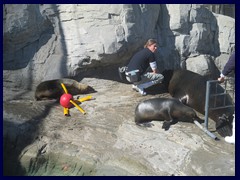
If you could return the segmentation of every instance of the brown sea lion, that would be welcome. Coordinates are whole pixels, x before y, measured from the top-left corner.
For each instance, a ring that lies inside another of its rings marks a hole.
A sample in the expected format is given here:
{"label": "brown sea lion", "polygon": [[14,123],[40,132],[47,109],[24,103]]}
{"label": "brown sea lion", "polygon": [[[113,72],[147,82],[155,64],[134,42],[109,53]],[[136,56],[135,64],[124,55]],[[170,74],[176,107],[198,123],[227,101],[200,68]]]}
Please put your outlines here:
{"label": "brown sea lion", "polygon": [[[205,107],[206,87],[206,83],[209,79],[201,75],[188,70],[184,70],[178,69],[180,70],[166,70],[162,72],[165,78],[164,84],[166,85],[169,92],[172,97],[180,99],[183,103],[201,113],[204,115],[205,113]],[[216,129],[219,134],[224,137],[227,136],[231,136],[232,132],[232,124],[234,109],[234,107],[228,107],[220,109],[213,110],[209,109],[209,117],[216,122]],[[216,107],[222,106],[224,101],[228,105],[233,105],[233,101],[229,95],[224,96],[218,96],[210,97],[209,102],[209,107],[214,107],[215,103]],[[210,92],[213,93],[215,92],[222,93],[225,91],[220,85],[216,86],[211,86]]]}
{"label": "brown sea lion", "polygon": [[197,115],[195,111],[191,108],[187,106],[182,103],[177,99],[173,98],[152,98],[154,99],[149,99],[142,102],[137,105],[135,111],[135,123],[139,125],[139,124],[153,121],[153,120],[157,120],[164,121],[162,128],[166,130],[168,130],[171,124],[173,124],[180,120],[189,121],[187,122],[192,122],[196,120],[200,122],[204,122]]}
{"label": "brown sea lion", "polygon": [[35,95],[35,99],[38,100],[55,99],[59,99],[63,93],[65,93],[61,85],[61,83],[63,83],[70,94],[75,95],[80,94],[84,94],[96,92],[93,88],[88,85],[81,83],[75,80],[66,78],[61,78],[63,79],[57,79],[45,81],[41,82],[36,88]]}

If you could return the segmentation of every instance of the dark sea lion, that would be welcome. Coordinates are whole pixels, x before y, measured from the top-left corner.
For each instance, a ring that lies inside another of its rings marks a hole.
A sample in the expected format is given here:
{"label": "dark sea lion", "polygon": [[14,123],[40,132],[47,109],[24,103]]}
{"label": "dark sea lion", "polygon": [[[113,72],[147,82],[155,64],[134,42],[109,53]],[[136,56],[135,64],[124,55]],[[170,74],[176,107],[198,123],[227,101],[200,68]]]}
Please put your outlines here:
{"label": "dark sea lion", "polygon": [[137,105],[135,111],[135,123],[138,124],[150,122],[154,120],[164,121],[162,128],[166,130],[168,130],[171,124],[173,124],[180,120],[189,121],[187,122],[192,122],[195,120],[202,122],[202,121],[197,115],[195,111],[191,108],[187,106],[182,103],[177,99],[173,98],[152,98],[154,99],[149,99],[142,102]]}
{"label": "dark sea lion", "polygon": [[[165,84],[168,88],[169,93],[172,97],[180,99],[186,105],[193,108],[204,115],[205,113],[205,107],[206,87],[206,83],[209,79],[201,75],[188,70],[166,70],[162,72],[165,78]],[[213,110],[209,109],[209,117],[216,122],[216,129],[219,134],[224,137],[227,136],[231,136],[232,132],[232,123],[234,111],[234,107],[225,108]],[[222,106],[224,101],[228,105],[233,105],[233,101],[229,95],[224,96],[220,96],[210,97],[209,102],[209,107],[214,107],[215,103],[216,107]],[[213,93],[217,92],[222,94],[224,90],[221,86],[217,85],[218,86],[211,86],[210,92]]]}
{"label": "dark sea lion", "polygon": [[70,94],[75,95],[80,94],[84,94],[96,92],[93,88],[85,84],[79,82],[75,80],[66,78],[61,78],[63,79],[57,79],[45,81],[41,82],[36,88],[35,95],[35,99],[38,100],[55,99],[59,99],[63,93],[65,93],[61,85],[61,83],[63,83]]}

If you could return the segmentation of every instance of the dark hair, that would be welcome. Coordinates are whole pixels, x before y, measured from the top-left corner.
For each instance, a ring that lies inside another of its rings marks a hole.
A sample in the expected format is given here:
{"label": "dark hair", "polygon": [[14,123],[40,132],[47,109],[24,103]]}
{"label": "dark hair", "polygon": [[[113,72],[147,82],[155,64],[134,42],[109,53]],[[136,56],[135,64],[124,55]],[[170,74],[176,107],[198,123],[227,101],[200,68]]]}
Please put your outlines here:
{"label": "dark hair", "polygon": [[153,39],[149,39],[144,46],[144,48],[146,48],[151,45],[154,44],[158,43],[157,42],[157,41]]}

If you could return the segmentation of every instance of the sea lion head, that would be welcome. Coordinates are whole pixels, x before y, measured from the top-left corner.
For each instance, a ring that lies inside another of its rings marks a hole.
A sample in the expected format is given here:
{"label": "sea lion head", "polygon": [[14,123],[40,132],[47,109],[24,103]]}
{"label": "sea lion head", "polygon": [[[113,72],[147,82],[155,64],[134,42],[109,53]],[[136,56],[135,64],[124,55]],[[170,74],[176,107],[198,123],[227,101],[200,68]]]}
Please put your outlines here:
{"label": "sea lion head", "polygon": [[217,122],[216,123],[216,129],[219,134],[223,137],[230,136],[232,135],[232,127],[233,115],[226,116],[228,115],[224,114],[223,115],[219,117]]}

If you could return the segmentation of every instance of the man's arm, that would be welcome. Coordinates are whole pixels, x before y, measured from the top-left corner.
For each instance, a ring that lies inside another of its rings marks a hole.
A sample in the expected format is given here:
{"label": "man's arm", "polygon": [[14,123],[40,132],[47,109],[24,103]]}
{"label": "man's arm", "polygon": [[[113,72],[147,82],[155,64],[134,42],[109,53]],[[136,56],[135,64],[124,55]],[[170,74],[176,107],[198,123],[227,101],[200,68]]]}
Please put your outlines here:
{"label": "man's arm", "polygon": [[235,70],[235,51],[230,57],[227,63],[226,63],[222,72],[220,75],[220,77],[218,79],[219,82],[224,82],[224,80],[225,76],[229,74],[231,71]]}
{"label": "man's arm", "polygon": [[230,57],[228,61],[224,67],[223,71],[222,72],[223,75],[226,76],[232,71],[235,69],[235,51]]}

